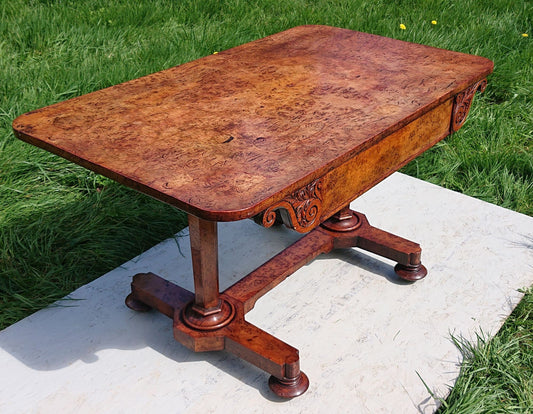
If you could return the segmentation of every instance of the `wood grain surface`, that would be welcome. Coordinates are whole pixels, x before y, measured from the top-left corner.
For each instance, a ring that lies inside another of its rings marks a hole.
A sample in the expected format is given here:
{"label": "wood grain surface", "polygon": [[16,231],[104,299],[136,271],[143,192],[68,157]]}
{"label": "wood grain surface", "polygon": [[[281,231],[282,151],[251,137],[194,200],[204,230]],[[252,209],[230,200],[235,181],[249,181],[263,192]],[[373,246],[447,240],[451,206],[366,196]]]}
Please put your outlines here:
{"label": "wood grain surface", "polygon": [[[493,63],[488,59],[348,30],[324,26],[300,26],[220,53],[22,115],[12,123],[16,136],[206,220],[231,221],[255,216],[299,189],[355,158],[367,164],[364,153],[407,125],[436,108],[447,134],[450,129],[451,99],[492,72]],[[374,183],[385,177],[382,172],[374,173],[366,167],[364,182]],[[417,135],[417,145],[410,152],[415,155],[433,145]],[[347,198],[354,197],[367,188],[352,186]],[[329,209],[340,208],[345,199],[336,203],[328,199]],[[335,177],[331,174],[325,178],[325,190]]]}

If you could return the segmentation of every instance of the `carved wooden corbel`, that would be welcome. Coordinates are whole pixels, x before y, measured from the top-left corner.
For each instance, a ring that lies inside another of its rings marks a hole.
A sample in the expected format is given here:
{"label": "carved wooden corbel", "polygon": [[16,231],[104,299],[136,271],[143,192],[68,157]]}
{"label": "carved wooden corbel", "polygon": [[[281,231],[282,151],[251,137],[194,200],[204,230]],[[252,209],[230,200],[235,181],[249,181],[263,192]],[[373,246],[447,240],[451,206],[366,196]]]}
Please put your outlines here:
{"label": "carved wooden corbel", "polygon": [[468,115],[471,105],[473,99],[475,94],[478,90],[482,93],[485,89],[487,84],[487,80],[483,79],[455,96],[453,108],[452,112],[451,129],[451,133],[458,131],[463,125]]}
{"label": "carved wooden corbel", "polygon": [[319,220],[322,208],[322,196],[321,192],[322,182],[319,178],[302,188],[294,192],[290,195],[267,209],[262,213],[261,224],[265,227],[270,227],[281,218],[281,219],[286,226],[302,233],[308,232],[319,224]]}

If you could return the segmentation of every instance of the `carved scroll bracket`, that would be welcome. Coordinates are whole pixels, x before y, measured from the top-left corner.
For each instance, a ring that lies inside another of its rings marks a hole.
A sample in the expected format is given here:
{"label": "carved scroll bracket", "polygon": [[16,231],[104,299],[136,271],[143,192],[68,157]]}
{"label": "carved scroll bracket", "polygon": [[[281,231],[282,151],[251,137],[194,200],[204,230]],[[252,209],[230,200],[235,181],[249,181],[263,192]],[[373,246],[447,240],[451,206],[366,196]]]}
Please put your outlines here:
{"label": "carved scroll bracket", "polygon": [[302,188],[294,192],[279,202],[273,205],[263,212],[261,223],[264,227],[270,227],[277,221],[281,219],[286,226],[302,233],[308,232],[319,224],[319,220],[322,208],[322,180],[319,178]]}
{"label": "carved scroll bracket", "polygon": [[478,90],[482,93],[485,89],[487,84],[487,80],[483,79],[455,96],[453,109],[452,112],[451,128],[451,132],[455,132],[459,130],[463,125],[468,115],[471,105],[473,99],[475,94]]}

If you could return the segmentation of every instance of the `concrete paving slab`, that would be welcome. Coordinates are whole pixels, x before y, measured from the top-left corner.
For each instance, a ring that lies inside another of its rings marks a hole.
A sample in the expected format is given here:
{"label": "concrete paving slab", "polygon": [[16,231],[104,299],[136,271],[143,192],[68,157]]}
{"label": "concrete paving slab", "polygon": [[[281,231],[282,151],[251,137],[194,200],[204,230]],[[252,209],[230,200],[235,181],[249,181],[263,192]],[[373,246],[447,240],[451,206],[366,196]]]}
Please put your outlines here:
{"label": "concrete paving slab", "polygon": [[[299,349],[302,367],[312,382],[306,394],[289,401],[280,401],[267,387],[268,374],[226,352],[193,353],[173,340],[171,320],[155,312],[140,314],[127,309],[123,303],[133,274],[150,271],[193,291],[187,229],[69,295],[67,299],[38,312],[0,332],[0,413],[293,413],[305,412],[384,413],[431,413],[437,406],[426,390],[423,380],[437,395],[445,396],[458,375],[461,354],[452,341],[452,335],[473,338],[479,331],[493,336],[523,295],[518,290],[533,284],[533,218],[523,215],[396,173],[355,201],[351,207],[366,214],[371,224],[422,244],[423,261],[429,272],[427,278],[414,284],[403,283],[394,275],[392,262],[357,249],[341,250],[322,256],[301,269],[257,302],[256,306],[247,316],[247,320]],[[226,288],[297,239],[300,235],[283,228],[264,229],[251,221],[219,224],[221,290]]]}

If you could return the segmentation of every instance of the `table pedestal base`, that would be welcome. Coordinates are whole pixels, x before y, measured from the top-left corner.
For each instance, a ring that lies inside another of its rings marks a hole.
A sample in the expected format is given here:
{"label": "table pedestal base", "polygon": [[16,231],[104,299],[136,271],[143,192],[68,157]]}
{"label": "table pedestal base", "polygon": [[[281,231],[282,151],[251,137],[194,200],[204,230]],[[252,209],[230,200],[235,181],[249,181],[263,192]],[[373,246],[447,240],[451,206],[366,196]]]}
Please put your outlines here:
{"label": "table pedestal base", "polygon": [[283,398],[292,398],[303,394],[309,386],[309,379],[300,369],[298,350],[246,321],[245,314],[252,309],[258,299],[293,273],[319,255],[337,248],[359,247],[397,261],[395,269],[398,276],[409,281],[415,281],[425,277],[427,271],[420,261],[421,250],[419,245],[371,226],[364,215],[345,208],[318,227],[313,230],[226,290],[219,297],[219,304],[214,311],[203,314],[195,310],[195,294],[151,273],[141,273],[133,277],[131,294],[126,298],[126,305],[135,311],[145,311],[153,308],[173,319],[173,330],[175,339],[194,352],[226,350],[271,374],[269,385],[274,393]]}

